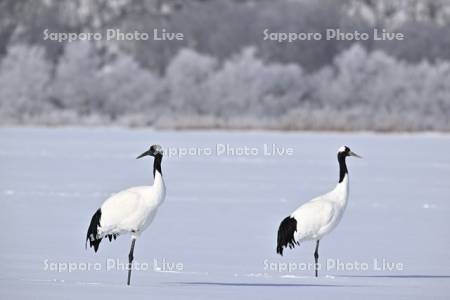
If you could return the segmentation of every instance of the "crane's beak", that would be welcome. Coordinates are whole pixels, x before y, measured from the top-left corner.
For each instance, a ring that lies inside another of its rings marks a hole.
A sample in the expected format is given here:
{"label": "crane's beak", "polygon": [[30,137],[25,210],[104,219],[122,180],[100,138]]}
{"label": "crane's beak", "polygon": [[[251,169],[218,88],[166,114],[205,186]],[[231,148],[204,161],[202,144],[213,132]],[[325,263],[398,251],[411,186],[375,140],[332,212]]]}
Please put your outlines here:
{"label": "crane's beak", "polygon": [[147,156],[151,155],[150,150],[147,150],[147,151],[138,156],[136,159],[139,159],[145,156]]}
{"label": "crane's beak", "polygon": [[361,159],[363,158],[359,155],[351,151],[349,151],[348,155],[351,156],[353,156]]}

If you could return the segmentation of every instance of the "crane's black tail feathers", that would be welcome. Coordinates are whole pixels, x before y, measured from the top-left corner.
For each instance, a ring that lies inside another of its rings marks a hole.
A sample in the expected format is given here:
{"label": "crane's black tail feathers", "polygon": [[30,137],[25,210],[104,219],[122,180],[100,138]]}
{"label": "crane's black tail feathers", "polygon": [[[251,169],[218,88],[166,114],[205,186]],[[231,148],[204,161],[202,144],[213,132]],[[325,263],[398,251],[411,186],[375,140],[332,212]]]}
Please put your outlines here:
{"label": "crane's black tail feathers", "polygon": [[119,234],[117,233],[113,233],[115,234],[109,234],[105,236],[109,239],[109,240],[111,243],[112,239],[116,240],[116,239]]}
{"label": "crane's black tail feathers", "polygon": [[101,213],[101,209],[98,209],[94,215],[93,216],[87,232],[86,241],[85,247],[87,248],[87,243],[89,240],[90,248],[94,247],[94,251],[97,252],[100,243],[102,239],[103,238],[98,235],[98,228],[100,227]]}
{"label": "crane's black tail feathers", "polygon": [[295,241],[294,234],[297,230],[297,220],[294,218],[290,217],[286,217],[281,223],[278,230],[277,249],[276,249],[278,254],[283,255],[283,251],[285,247],[289,247],[291,249],[295,247],[297,245],[299,245],[299,242]]}

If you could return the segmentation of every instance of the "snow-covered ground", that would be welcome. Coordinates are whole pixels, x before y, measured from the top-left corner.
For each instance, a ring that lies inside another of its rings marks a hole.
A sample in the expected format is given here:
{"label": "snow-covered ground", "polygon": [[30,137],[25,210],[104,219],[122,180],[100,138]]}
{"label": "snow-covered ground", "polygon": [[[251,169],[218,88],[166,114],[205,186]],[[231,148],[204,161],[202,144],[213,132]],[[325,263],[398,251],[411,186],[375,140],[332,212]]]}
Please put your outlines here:
{"label": "snow-covered ground", "polygon": [[[0,128],[0,224],[1,230],[0,265],[0,299],[72,299],[89,298],[122,299],[126,296],[143,299],[291,299],[295,298],[314,299],[449,299],[450,292],[450,136],[434,134],[407,135],[241,132],[157,132],[149,130],[102,129],[24,129]],[[120,270],[126,261],[129,249],[129,237],[123,236],[111,243],[103,241],[97,254],[84,248],[85,234],[92,214],[109,194],[134,185],[152,184],[152,159],[138,160],[134,158],[156,142],[174,151],[180,147],[211,150],[211,154],[164,157],[163,170],[167,186],[167,198],[154,222],[136,243],[135,258],[142,270],[133,272],[131,287],[125,287],[126,271]],[[281,257],[275,254],[277,228],[281,220],[303,202],[332,188],[338,180],[336,151],[344,143],[363,156],[364,160],[348,159],[352,193],[346,213],[336,232],[321,241],[320,259],[323,264],[317,280],[311,270],[293,270],[312,266],[314,243],[305,243]],[[255,147],[257,154],[236,156],[216,153],[216,144],[228,144],[232,147]],[[269,155],[263,152],[264,144],[293,149],[293,155]],[[77,269],[69,272],[62,269],[70,263]],[[291,270],[282,270],[290,264]],[[82,270],[90,265],[91,271]],[[54,269],[59,262],[59,272]]]}

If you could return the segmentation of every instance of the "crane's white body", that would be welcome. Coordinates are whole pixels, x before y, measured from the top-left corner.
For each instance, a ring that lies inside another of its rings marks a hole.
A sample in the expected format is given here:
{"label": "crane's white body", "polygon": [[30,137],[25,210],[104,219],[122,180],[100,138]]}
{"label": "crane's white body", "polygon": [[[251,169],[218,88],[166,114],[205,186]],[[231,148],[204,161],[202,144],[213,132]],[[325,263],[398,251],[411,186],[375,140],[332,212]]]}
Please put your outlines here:
{"label": "crane's white body", "polygon": [[164,180],[160,172],[156,171],[153,186],[145,186],[133,187],[113,195],[104,202],[101,207],[102,216],[100,221],[99,234],[102,237],[106,235],[113,234],[131,233],[136,237],[150,225],[154,218],[159,207],[163,203],[165,196],[165,185]]}
{"label": "crane's white body", "polygon": [[346,173],[344,179],[330,192],[315,198],[304,204],[294,211],[291,215],[291,217],[297,220],[297,229],[294,234],[294,238],[297,243],[306,240],[319,240],[334,229],[340,221],[347,205],[349,190],[349,175]]}

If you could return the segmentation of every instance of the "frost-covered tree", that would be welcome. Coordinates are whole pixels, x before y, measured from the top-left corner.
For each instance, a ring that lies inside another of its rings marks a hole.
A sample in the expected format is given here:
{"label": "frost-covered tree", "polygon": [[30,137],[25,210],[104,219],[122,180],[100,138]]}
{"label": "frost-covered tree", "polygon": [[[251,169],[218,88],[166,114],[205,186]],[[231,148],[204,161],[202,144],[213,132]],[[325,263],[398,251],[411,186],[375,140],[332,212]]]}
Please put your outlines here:
{"label": "frost-covered tree", "polygon": [[163,87],[162,80],[156,75],[142,68],[130,57],[126,55],[120,55],[112,62],[101,69],[96,76],[101,93],[105,96],[102,97],[103,101],[99,109],[101,113],[113,118],[129,113],[136,113],[144,109],[151,111],[153,115],[157,114],[155,107],[151,108],[158,99],[158,95],[162,93]]}
{"label": "frost-covered tree", "polygon": [[179,53],[172,61],[168,67],[166,73],[166,86],[169,92],[170,103],[175,111],[192,112],[201,114],[210,112],[214,109],[210,107],[211,101],[207,97],[205,86],[207,79],[208,81],[217,68],[218,64],[217,60],[207,55],[202,55],[189,49],[182,49]]}
{"label": "frost-covered tree", "polygon": [[396,60],[380,52],[375,52],[370,54],[361,46],[356,44],[335,58],[333,68],[325,68],[319,72],[315,77],[322,76],[321,80],[316,80],[318,97],[323,105],[331,106],[336,109],[347,109],[350,105],[367,104],[372,100],[384,102],[394,100],[391,95],[387,95],[383,86],[385,84],[386,76],[392,77],[396,77]]}
{"label": "frost-covered tree", "polygon": [[20,44],[8,48],[7,54],[0,63],[0,113],[4,122],[7,120],[17,121],[27,123],[26,119],[34,115],[41,113],[49,107],[45,102],[47,94],[47,85],[49,85],[51,66],[45,58],[45,53],[43,48],[36,46],[32,46]]}
{"label": "frost-covered tree", "polygon": [[261,116],[269,116],[278,115],[284,112],[294,105],[298,104],[307,87],[301,68],[295,65],[264,64],[264,62],[256,57],[254,48],[246,48],[242,53],[231,60],[224,63],[223,67],[211,76],[206,83],[207,95],[206,101],[214,103],[215,109],[215,113],[219,116],[230,117],[243,114]]}
{"label": "frost-covered tree", "polygon": [[[118,53],[108,61],[102,60],[94,46],[88,42],[75,42],[67,45],[63,56],[58,64],[52,87],[52,101],[59,109],[76,111],[81,117],[93,114],[102,115],[108,118],[115,119],[129,113],[141,112],[143,108],[148,109],[156,100],[163,87],[160,78],[148,70],[141,68],[129,55]],[[152,114],[158,114],[153,109]]]}
{"label": "frost-covered tree", "polygon": [[101,112],[113,118],[130,113],[138,113],[145,109],[149,113],[147,117],[152,119],[158,114],[158,110],[161,109],[157,102],[164,89],[164,83],[158,76],[148,70],[141,68],[130,56],[124,55],[120,55],[112,62],[101,69],[98,75],[99,83],[105,95],[105,100],[102,106]]}
{"label": "frost-covered tree", "polygon": [[55,73],[55,78],[52,84],[52,98],[55,105],[60,108],[73,110],[83,114],[89,113],[101,106],[102,99],[103,95],[99,83],[97,75],[101,62],[100,58],[93,45],[90,42],[82,41],[67,44],[64,54],[59,61]]}

